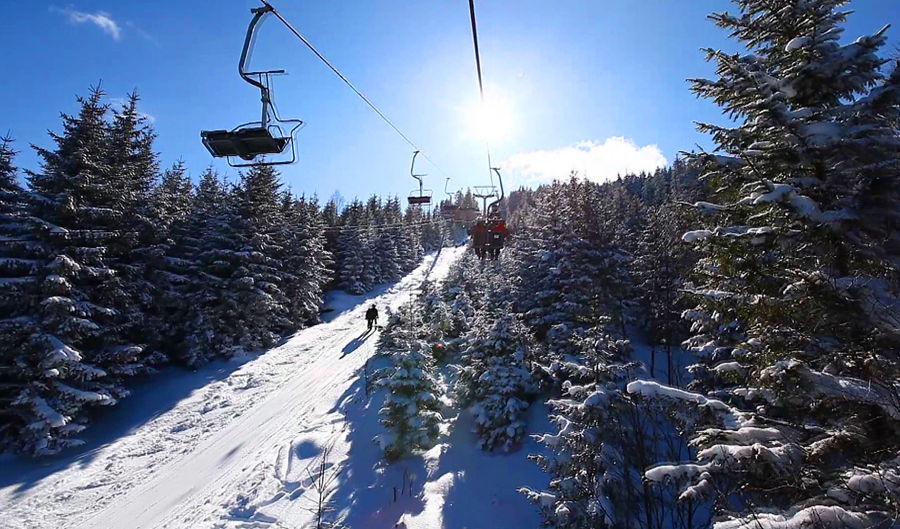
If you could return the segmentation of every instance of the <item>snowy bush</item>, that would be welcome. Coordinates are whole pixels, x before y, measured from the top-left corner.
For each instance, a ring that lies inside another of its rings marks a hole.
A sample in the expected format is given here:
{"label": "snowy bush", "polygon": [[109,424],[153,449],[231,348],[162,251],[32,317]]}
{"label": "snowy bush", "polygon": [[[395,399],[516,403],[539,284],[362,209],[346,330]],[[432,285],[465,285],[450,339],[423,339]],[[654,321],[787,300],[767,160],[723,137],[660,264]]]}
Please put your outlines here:
{"label": "snowy bush", "polygon": [[380,374],[379,386],[387,389],[387,395],[379,412],[382,417],[381,422],[389,431],[375,437],[375,441],[383,451],[388,461],[395,461],[414,451],[427,450],[433,446],[440,432],[441,414],[441,404],[438,398],[438,386],[431,372],[433,365],[424,342],[417,340],[410,340],[406,346],[395,351],[391,356],[392,366]]}
{"label": "snowy bush", "polygon": [[502,449],[507,452],[520,442],[525,433],[524,413],[538,390],[536,382],[531,375],[524,330],[513,316],[507,315],[498,319],[485,335],[471,337],[467,347],[462,353],[462,370],[456,386],[456,394],[461,404],[467,406],[475,418],[475,429],[479,436],[479,447],[488,450]]}

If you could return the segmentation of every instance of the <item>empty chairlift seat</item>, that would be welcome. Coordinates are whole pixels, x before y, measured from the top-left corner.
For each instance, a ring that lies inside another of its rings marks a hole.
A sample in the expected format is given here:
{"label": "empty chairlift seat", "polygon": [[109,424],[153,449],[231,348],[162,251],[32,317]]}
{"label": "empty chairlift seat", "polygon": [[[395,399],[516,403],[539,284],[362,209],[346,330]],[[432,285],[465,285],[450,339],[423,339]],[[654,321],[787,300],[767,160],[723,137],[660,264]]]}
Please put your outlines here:
{"label": "empty chairlift seat", "polygon": [[214,157],[237,157],[249,161],[254,159],[258,156],[282,153],[291,141],[291,137],[274,137],[268,129],[256,127],[229,131],[224,130],[202,131],[201,136],[204,145]]}
{"label": "empty chairlift seat", "polygon": [[431,196],[429,190],[425,190],[425,194],[421,195],[415,192],[408,197],[408,203],[411,205],[423,205],[431,203]]}
{"label": "empty chairlift seat", "polygon": [[[270,76],[283,74],[284,70],[246,71],[246,65],[258,26],[262,18],[274,12],[274,8],[264,2],[264,7],[250,9],[253,17],[248,28],[238,67],[239,74],[243,80],[259,90],[262,107],[260,120],[243,124],[231,130],[216,130],[200,131],[202,142],[214,158],[226,158],[232,167],[270,166],[295,163],[297,157],[294,134],[304,123],[298,119],[283,119],[279,117],[272,100]],[[289,152],[290,158],[282,156],[273,160],[264,158],[269,155],[278,155]],[[248,163],[235,163],[238,158]]]}

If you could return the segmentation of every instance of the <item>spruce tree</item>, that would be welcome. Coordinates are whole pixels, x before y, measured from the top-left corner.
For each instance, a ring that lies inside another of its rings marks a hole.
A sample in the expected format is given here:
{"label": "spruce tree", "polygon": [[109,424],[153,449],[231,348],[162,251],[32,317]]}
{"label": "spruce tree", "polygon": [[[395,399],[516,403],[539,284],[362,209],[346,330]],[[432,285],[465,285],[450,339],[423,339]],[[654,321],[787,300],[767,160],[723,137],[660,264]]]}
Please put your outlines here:
{"label": "spruce tree", "polygon": [[711,18],[748,47],[748,53],[732,55],[708,49],[708,57],[717,64],[717,80],[694,79],[693,91],[713,100],[738,122],[732,126],[701,124],[699,129],[711,133],[721,154],[698,154],[692,158],[703,165],[716,203],[697,203],[699,208],[717,213],[714,226],[686,233],[683,240],[699,244],[702,255],[689,290],[699,304],[684,315],[693,321],[695,335],[686,343],[709,373],[694,389],[712,391],[724,402],[672,392],[650,392],[723,410],[715,427],[693,432],[699,461],[648,471],[648,480],[674,479],[688,482],[682,496],[717,497],[721,528],[772,526],[872,527],[900,517],[900,489],[890,484],[897,474],[898,424],[898,290],[898,177],[900,173],[900,140],[893,125],[900,111],[900,74],[884,75],[878,51],[885,43],[885,28],[845,45],[838,43],[847,14],[844,0],[815,0],[773,3],[761,0],[741,0],[741,15],[716,14]]}
{"label": "spruce tree", "polygon": [[141,98],[133,91],[121,108],[114,110],[111,122],[107,128],[106,165],[110,174],[105,184],[116,194],[115,207],[118,213],[113,223],[116,235],[110,239],[108,255],[110,266],[116,273],[114,281],[119,291],[114,308],[121,314],[120,335],[122,340],[144,344],[141,361],[148,364],[165,363],[165,357],[156,350],[162,342],[158,334],[161,324],[161,318],[154,301],[157,295],[152,279],[154,268],[159,264],[156,259],[158,242],[164,235],[163,226],[157,221],[153,204],[153,189],[159,176],[159,161],[153,149],[156,134],[146,117],[136,109]]}
{"label": "spruce tree", "polygon": [[150,254],[152,258],[151,266],[155,297],[154,302],[158,323],[159,346],[172,360],[181,361],[184,355],[187,315],[189,311],[188,296],[191,290],[191,282],[195,280],[195,263],[187,253],[186,242],[189,235],[189,221],[193,207],[193,186],[182,160],[165,171],[159,185],[153,190],[152,207],[157,238]]}
{"label": "spruce tree", "polygon": [[319,206],[316,197],[309,199],[302,197],[295,203],[296,219],[300,229],[298,233],[299,241],[294,240],[294,244],[299,246],[294,255],[301,256],[294,271],[302,288],[300,292],[292,298],[296,323],[312,324],[318,322],[324,291],[331,278],[332,254],[325,249],[326,241],[320,216]]}
{"label": "spruce tree", "polygon": [[25,357],[28,351],[29,338],[37,329],[34,313],[38,283],[37,273],[43,261],[43,247],[34,240],[35,226],[31,223],[27,214],[27,195],[19,184],[14,159],[17,153],[12,149],[12,138],[3,138],[0,142],[0,316],[0,398],[0,450],[20,448],[23,439],[28,437],[25,428],[36,419],[36,410],[22,405],[13,405],[28,389],[30,381],[41,375]]}
{"label": "spruce tree", "polygon": [[653,357],[651,361],[651,376],[656,376],[656,348],[666,353],[666,379],[668,384],[674,384],[679,375],[672,356],[677,351],[678,345],[686,336],[686,325],[680,314],[687,308],[683,300],[682,279],[687,275],[694,260],[688,246],[681,243],[680,238],[687,224],[680,214],[681,208],[669,203],[650,208],[647,214],[647,222],[637,246],[637,250],[631,263],[636,290],[639,294],[638,305],[643,317],[642,322]]}
{"label": "spruce tree", "polygon": [[468,407],[475,418],[475,431],[479,436],[478,447],[491,451],[497,449],[508,451],[519,444],[525,433],[525,424],[523,417],[538,389],[536,382],[529,371],[528,352],[523,328],[510,314],[499,318],[487,331],[481,326],[462,354],[462,371],[456,387],[456,394],[461,405]]}
{"label": "spruce tree", "polygon": [[178,247],[177,257],[184,267],[189,279],[186,285],[185,299],[189,315],[183,319],[184,344],[178,361],[191,366],[202,364],[217,356],[230,356],[238,346],[240,329],[236,325],[240,308],[230,289],[229,281],[237,265],[237,237],[235,233],[238,221],[235,206],[218,175],[211,166],[201,176],[193,196],[193,206],[187,221],[184,240]]}
{"label": "spruce tree", "polygon": [[63,115],[63,134],[50,133],[56,149],[35,148],[42,160],[40,172],[28,172],[31,195],[29,214],[39,226],[36,235],[45,255],[37,273],[38,287],[32,313],[36,323],[21,359],[33,375],[11,405],[23,419],[17,432],[21,448],[36,454],[53,453],[77,443],[71,436],[84,428],[87,406],[113,404],[127,393],[122,384],[124,378],[141,370],[142,347],[122,341],[122,328],[130,323],[116,307],[129,300],[123,281],[109,265],[110,245],[121,239],[122,204],[111,181],[107,143],[106,105],[102,103],[103,92],[95,88],[88,98],[78,100],[81,106],[78,116]]}
{"label": "spruce tree", "polygon": [[527,488],[520,489],[530,500],[539,505],[546,525],[563,529],[637,526],[629,523],[632,512],[641,510],[638,502],[626,493],[629,469],[625,467],[623,425],[622,409],[625,405],[622,380],[627,376],[620,363],[628,360],[630,349],[629,342],[600,334],[599,329],[594,327],[586,337],[576,339],[579,356],[561,364],[559,370],[566,378],[559,398],[548,401],[551,410],[551,420],[558,429],[554,434],[549,433],[532,436],[550,449],[551,454],[530,456],[551,478],[548,491],[538,491]]}
{"label": "spruce tree", "polygon": [[280,224],[281,201],[279,191],[281,185],[278,175],[271,166],[256,166],[241,175],[241,183],[234,187],[229,195],[236,215],[232,220],[234,224],[235,250],[229,254],[232,270],[227,284],[230,322],[242,348],[252,350],[269,347],[275,344],[281,332],[292,329],[293,325],[288,317],[288,300],[281,288],[282,272],[279,259],[285,255],[284,239]]}
{"label": "spruce tree", "polygon": [[426,343],[414,338],[403,342],[391,355],[392,365],[379,382],[380,386],[387,388],[388,394],[379,413],[382,417],[381,422],[389,432],[376,436],[374,440],[384,452],[385,458],[389,461],[395,461],[414,451],[427,450],[433,446],[440,432],[441,416],[440,412],[441,404],[438,398],[438,386],[432,372],[434,363],[430,356]]}

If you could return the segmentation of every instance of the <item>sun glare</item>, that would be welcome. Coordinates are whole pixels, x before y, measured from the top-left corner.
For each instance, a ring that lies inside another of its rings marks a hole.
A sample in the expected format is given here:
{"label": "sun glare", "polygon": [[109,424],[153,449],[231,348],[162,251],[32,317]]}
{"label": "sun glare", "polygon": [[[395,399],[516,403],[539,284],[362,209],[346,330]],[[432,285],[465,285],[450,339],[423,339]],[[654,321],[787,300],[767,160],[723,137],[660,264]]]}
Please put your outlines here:
{"label": "sun glare", "polygon": [[508,98],[493,96],[488,94],[483,105],[479,100],[466,109],[467,135],[483,141],[491,142],[507,138],[512,130],[513,117],[512,104]]}

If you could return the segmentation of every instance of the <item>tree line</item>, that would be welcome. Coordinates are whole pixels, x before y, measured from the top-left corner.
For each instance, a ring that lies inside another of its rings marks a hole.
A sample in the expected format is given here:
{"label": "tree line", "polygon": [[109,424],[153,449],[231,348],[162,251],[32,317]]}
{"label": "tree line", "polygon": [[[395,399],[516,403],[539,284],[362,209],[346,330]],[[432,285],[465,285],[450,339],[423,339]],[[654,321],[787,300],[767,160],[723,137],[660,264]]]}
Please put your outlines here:
{"label": "tree line", "polygon": [[10,137],[0,145],[0,450],[16,450],[37,455],[51,454],[77,444],[95,406],[110,406],[128,395],[130,381],[170,363],[195,368],[211,360],[270,347],[293,331],[318,322],[324,291],[343,287],[357,295],[378,284],[397,279],[416,265],[424,252],[443,244],[441,222],[418,209],[402,212],[398,198],[371,197],[364,205],[357,199],[345,207],[334,199],[322,206],[315,196],[295,196],[285,189],[273,167],[252,167],[228,183],[210,166],[194,182],[181,161],[161,172],[153,128],[137,110],[139,98],[133,93],[121,108],[110,108],[99,88],[79,100],[78,114],[62,116],[62,131],[50,133],[51,147],[33,146],[40,159],[39,170],[24,170],[24,186],[20,181]]}

